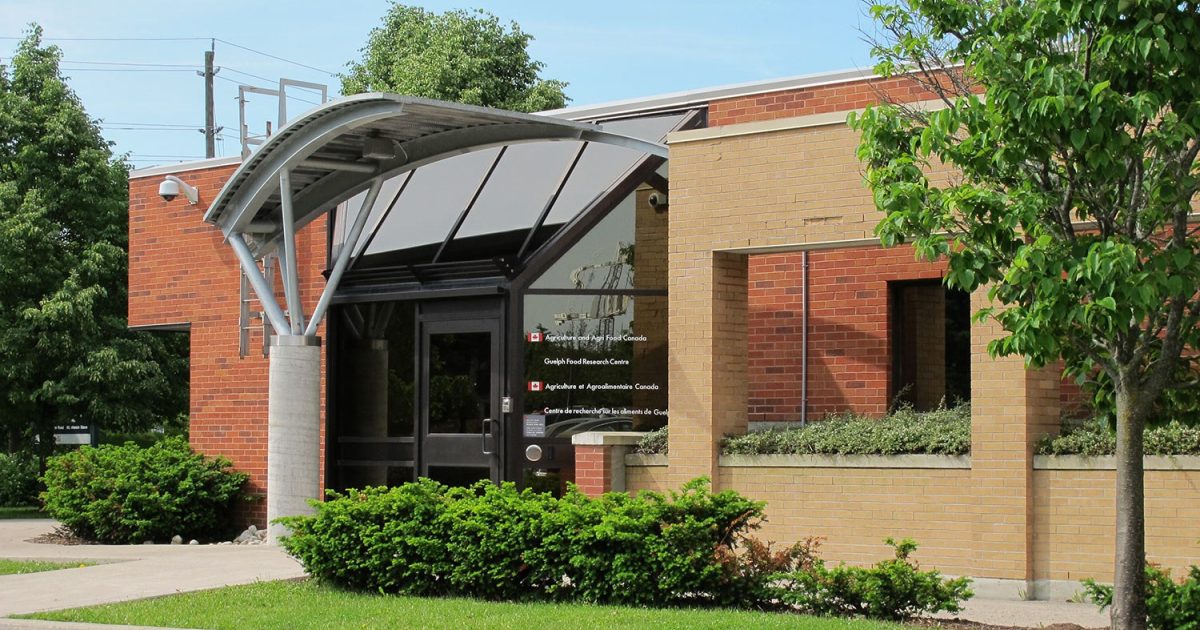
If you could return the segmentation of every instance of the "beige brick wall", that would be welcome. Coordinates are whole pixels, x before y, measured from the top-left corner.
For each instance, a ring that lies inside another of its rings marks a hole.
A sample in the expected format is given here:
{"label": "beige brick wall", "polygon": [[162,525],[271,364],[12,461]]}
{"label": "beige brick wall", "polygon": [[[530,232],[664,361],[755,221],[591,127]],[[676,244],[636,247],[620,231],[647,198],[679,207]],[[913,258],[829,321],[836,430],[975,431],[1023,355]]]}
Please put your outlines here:
{"label": "beige brick wall", "polygon": [[[1032,475],[1031,521],[1028,530],[1032,543],[1026,551],[1020,523],[1002,518],[995,528],[981,528],[977,514],[986,506],[971,489],[978,486],[977,471],[962,469],[889,469],[742,467],[720,467],[722,486],[766,502],[766,524],[755,536],[785,544],[810,536],[826,537],[822,555],[827,561],[869,565],[887,556],[884,537],[912,537],[921,545],[915,557],[924,566],[948,573],[984,577],[1012,577],[988,571],[1008,555],[1028,553],[1033,557],[1028,579],[1077,581],[1087,578],[1111,581],[1113,560],[1114,480],[1111,470],[1035,470]],[[1189,565],[1200,564],[1200,470],[1146,472],[1147,544],[1148,558],[1182,576]],[[666,492],[677,487],[671,484],[665,467],[631,466],[627,468],[627,489]],[[1016,543],[1001,544],[1014,529],[1020,534]]]}
{"label": "beige brick wall", "polygon": [[722,488],[737,490],[754,499],[766,501],[767,522],[757,537],[787,544],[811,535],[825,537],[822,556],[831,561],[858,564],[872,564],[891,555],[882,541],[887,537],[915,539],[921,546],[915,558],[924,566],[953,574],[973,574],[973,549],[970,535],[974,526],[973,501],[964,490],[970,482],[970,471],[962,469],[894,469],[721,467]]}
{"label": "beige brick wall", "polygon": [[[1034,501],[1034,572],[1036,579],[1075,580],[1092,577],[1105,582],[1112,579],[1115,517],[1114,472],[1110,470],[1036,470],[1033,475]],[[1176,576],[1181,576],[1190,564],[1200,564],[1200,471],[1168,471],[1148,470],[1145,474],[1146,510],[1147,515],[1146,540],[1148,560],[1172,569]]]}
{"label": "beige brick wall", "polygon": [[627,490],[632,493],[643,490],[647,490],[666,493],[672,490],[677,490],[679,486],[672,486],[669,480],[668,468],[664,466],[627,466],[626,471],[626,478]]}

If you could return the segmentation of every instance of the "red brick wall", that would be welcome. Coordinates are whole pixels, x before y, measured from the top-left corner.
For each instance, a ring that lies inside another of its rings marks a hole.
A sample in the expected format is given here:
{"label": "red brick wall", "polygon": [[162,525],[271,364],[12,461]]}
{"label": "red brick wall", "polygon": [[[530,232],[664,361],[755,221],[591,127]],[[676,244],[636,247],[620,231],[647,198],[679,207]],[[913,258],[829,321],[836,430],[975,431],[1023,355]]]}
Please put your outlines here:
{"label": "red brick wall", "polygon": [[[200,204],[193,207],[180,198],[168,203],[156,194],[162,175],[130,179],[129,325],[134,326],[180,323],[191,323],[190,440],[194,447],[207,454],[228,456],[237,468],[250,474],[250,492],[265,492],[268,366],[261,354],[261,325],[251,336],[251,353],[245,359],[238,356],[240,276],[235,255],[217,228],[201,221],[205,210],[237,165],[177,173],[181,179],[200,188]],[[323,218],[306,227],[298,234],[302,287],[307,312],[311,312],[325,280],[319,274],[325,268],[326,230]],[[265,525],[265,501],[255,501],[247,511],[247,521]],[[251,308],[260,311],[256,301]]]}
{"label": "red brick wall", "polygon": [[708,109],[708,125],[712,127],[740,123],[762,121],[806,115],[854,110],[878,102],[880,93],[901,102],[911,102],[935,99],[935,95],[908,78],[862,80],[730,98],[711,102]]}
{"label": "red brick wall", "polygon": [[[945,263],[917,262],[910,247],[865,247],[810,252],[809,419],[818,419],[827,414],[850,410],[859,413],[882,415],[889,405],[891,369],[889,303],[888,281],[941,278]],[[749,421],[795,421],[801,417],[801,346],[803,307],[802,253],[751,256],[749,260],[748,337]]]}
{"label": "red brick wall", "polygon": [[575,445],[575,465],[574,472],[575,482],[582,493],[589,496],[597,496],[612,490],[611,467],[611,460],[613,449],[603,446]]}

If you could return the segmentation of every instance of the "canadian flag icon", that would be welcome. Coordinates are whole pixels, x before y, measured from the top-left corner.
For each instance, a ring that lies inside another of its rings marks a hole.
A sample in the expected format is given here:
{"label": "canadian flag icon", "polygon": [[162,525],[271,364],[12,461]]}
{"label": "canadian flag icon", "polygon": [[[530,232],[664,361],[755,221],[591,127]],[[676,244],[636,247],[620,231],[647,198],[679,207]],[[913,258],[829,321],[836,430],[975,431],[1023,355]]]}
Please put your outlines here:
{"label": "canadian flag icon", "polygon": [[540,381],[530,381],[527,383],[528,387],[528,391],[533,392],[539,392],[543,391],[544,382]]}
{"label": "canadian flag icon", "polygon": [[543,332],[528,332],[527,335],[527,341],[535,343],[543,341]]}

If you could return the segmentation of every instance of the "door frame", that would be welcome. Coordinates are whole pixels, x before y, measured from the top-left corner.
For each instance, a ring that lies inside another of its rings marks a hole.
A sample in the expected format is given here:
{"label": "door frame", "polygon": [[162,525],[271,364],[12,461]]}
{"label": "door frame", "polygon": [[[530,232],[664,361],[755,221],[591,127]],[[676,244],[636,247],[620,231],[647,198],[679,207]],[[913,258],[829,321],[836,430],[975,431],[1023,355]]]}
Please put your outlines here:
{"label": "door frame", "polygon": [[[497,484],[505,478],[507,414],[501,412],[501,399],[504,395],[506,364],[505,307],[504,298],[437,300],[418,302],[415,331],[415,360],[417,418],[416,435],[416,474],[427,478],[430,466],[470,466],[473,461],[486,462],[491,480]],[[490,385],[490,417],[481,433],[429,434],[429,336],[433,334],[451,334],[457,332],[487,332],[491,336]],[[492,453],[484,454],[485,446],[490,447]]]}

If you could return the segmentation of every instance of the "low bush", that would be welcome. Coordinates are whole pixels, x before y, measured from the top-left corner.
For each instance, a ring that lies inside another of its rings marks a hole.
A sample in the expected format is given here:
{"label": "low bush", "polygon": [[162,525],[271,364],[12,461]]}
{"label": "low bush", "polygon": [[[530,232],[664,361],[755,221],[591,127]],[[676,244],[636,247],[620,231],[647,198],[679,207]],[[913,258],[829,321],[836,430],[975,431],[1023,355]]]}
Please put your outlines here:
{"label": "low bush", "polygon": [[229,461],[223,458],[209,458],[194,452],[183,438],[168,438],[146,449],[136,445],[85,447],[49,459],[43,479],[46,489],[42,494],[46,512],[82,538],[112,544],[164,541],[177,534],[186,538],[211,539],[232,533],[231,512],[242,493],[247,476],[232,469]]}
{"label": "low bush", "polygon": [[811,423],[804,427],[780,430],[770,429],[727,438],[723,443],[723,454],[836,454],[840,455],[899,454],[934,454],[961,455],[970,453],[970,408],[968,404],[926,412],[917,412],[909,408],[901,408],[881,420],[848,414]]}
{"label": "low bush", "polygon": [[[1115,453],[1116,439],[1115,431],[1106,419],[1096,419],[1080,425],[1068,426],[1059,436],[1047,437],[1040,441],[1037,453],[1044,455],[1080,455],[1089,457],[1111,455]],[[1149,427],[1144,431],[1144,455],[1166,456],[1171,455],[1200,455],[1200,426],[1189,426],[1176,421],[1172,421],[1164,425]]]}
{"label": "low bush", "polygon": [[0,507],[16,507],[36,504],[37,494],[37,460],[32,456],[21,453],[0,453]]}
{"label": "low bush", "polygon": [[960,603],[972,596],[967,578],[945,579],[936,571],[922,571],[909,555],[918,548],[916,543],[908,539],[897,542],[890,538],[885,541],[895,552],[895,558],[882,561],[869,568],[842,565],[829,569],[819,559],[811,567],[778,576],[781,582],[775,588],[778,599],[802,612],[825,616],[861,616],[866,618],[899,621],[921,614],[930,614],[943,611],[956,612],[960,610]]}
{"label": "low bush", "polygon": [[[1146,569],[1146,590],[1147,624],[1151,630],[1200,630],[1200,567],[1192,565],[1188,575],[1178,582],[1171,578],[1170,571],[1148,563]],[[1113,586],[1098,584],[1092,579],[1084,580],[1085,593],[1092,602],[1100,606],[1102,610],[1112,604],[1113,596]]]}
{"label": "low bush", "polygon": [[635,452],[641,454],[668,454],[668,426],[663,427],[649,432],[642,436],[635,448]]}
{"label": "low bush", "polygon": [[775,609],[796,607],[821,614],[847,613],[895,620],[923,612],[957,609],[957,601],[970,596],[965,580],[942,580],[936,572],[921,572],[907,557],[916,546],[909,541],[896,545],[897,557],[872,569],[826,568],[816,555],[818,540],[810,539],[779,549],[747,536],[761,521],[763,504],[729,491],[712,494],[705,479],[694,480],[670,495],[647,492],[632,496],[616,492],[592,499],[573,489],[561,498],[483,481],[470,488],[450,488],[426,479],[396,487],[330,492],[324,503],[314,503],[316,515],[280,519],[292,532],[280,542],[314,577],[344,587],[370,592],[478,597],[495,600],[553,600],[644,606],[697,606]]}
{"label": "low bush", "polygon": [[280,519],[292,531],[281,543],[314,576],[345,587],[387,593],[461,595],[501,600],[546,599],[634,605],[724,605],[743,596],[729,586],[735,582],[717,548],[733,548],[742,533],[756,527],[763,506],[732,492],[711,493],[705,480],[696,480],[670,496],[645,491],[634,498],[618,492],[593,500],[572,489],[563,498],[482,482],[470,488],[450,488],[426,479],[403,486],[331,493],[313,515]]}

